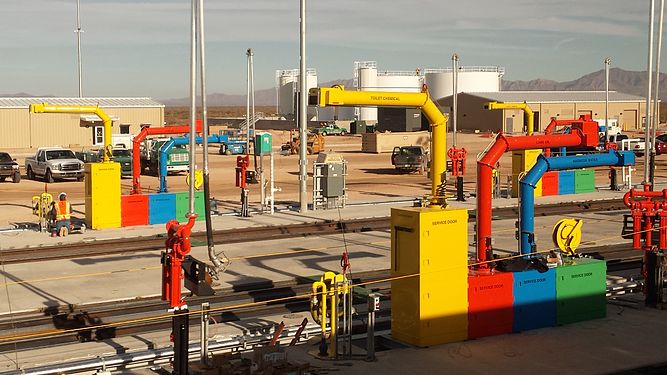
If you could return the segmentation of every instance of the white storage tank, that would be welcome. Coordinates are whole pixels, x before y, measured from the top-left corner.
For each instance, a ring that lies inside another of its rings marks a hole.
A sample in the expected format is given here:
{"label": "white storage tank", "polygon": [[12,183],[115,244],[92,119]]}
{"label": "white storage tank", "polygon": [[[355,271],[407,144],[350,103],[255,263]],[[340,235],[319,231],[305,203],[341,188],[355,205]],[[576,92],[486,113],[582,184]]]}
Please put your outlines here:
{"label": "white storage tank", "polygon": [[404,71],[389,71],[387,72],[382,72],[378,73],[377,82],[377,91],[415,92],[420,92],[423,84],[423,77],[416,72]]}
{"label": "white storage tank", "polygon": [[[377,91],[377,82],[378,78],[377,73],[377,68],[372,66],[361,66],[358,71],[359,89],[361,91]],[[377,108],[373,107],[360,107],[359,112],[359,120],[373,123],[377,122]]]}
{"label": "white storage tank", "polygon": [[[457,92],[499,92],[501,79],[505,71],[503,67],[493,66],[473,66],[469,67],[459,67]],[[438,100],[453,94],[453,75],[452,68],[447,68],[435,69],[429,68],[424,70],[424,82],[428,86],[430,94],[433,100]]]}
{"label": "white storage tank", "polygon": [[[278,114],[287,118],[295,118],[296,102],[296,93],[298,93],[300,88],[299,81],[299,69],[293,69],[291,70],[280,70],[276,71],[277,88],[277,104]],[[317,72],[313,69],[308,69],[306,83],[308,89],[317,87]],[[315,111],[314,109],[309,110],[309,114]]]}

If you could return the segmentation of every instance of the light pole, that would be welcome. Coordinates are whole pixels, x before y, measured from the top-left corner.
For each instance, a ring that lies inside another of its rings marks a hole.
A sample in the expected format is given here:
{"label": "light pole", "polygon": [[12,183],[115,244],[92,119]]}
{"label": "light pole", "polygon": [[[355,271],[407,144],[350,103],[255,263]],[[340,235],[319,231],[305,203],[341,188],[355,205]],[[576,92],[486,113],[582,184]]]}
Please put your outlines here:
{"label": "light pole", "polygon": [[299,157],[299,192],[300,212],[307,212],[307,161],[306,157],[307,145],[307,136],[306,132],[307,128],[307,94],[306,45],[306,0],[300,0],[300,73],[299,83],[300,87],[299,94],[299,110],[298,117],[300,138]]}
{"label": "light pole", "polygon": [[77,0],[77,27],[75,31],[77,38],[77,45],[78,77],[78,94],[81,99],[82,95],[82,74],[81,51],[81,34],[82,32],[80,22],[80,0]]}
{"label": "light pole", "polygon": [[605,67],[605,142],[605,146],[609,140],[609,125],[610,127],[609,120],[608,110],[609,96],[609,67],[611,63],[611,58],[607,57],[604,61]]}
{"label": "light pole", "polygon": [[655,147],[656,131],[659,124],[659,110],[658,110],[660,70],[662,39],[662,34],[664,10],[664,0],[661,0],[660,5],[660,11],[658,29],[658,35],[656,59],[655,86],[652,129],[650,148],[650,156],[649,156],[648,143],[645,144],[645,155],[650,158],[649,161],[649,180],[653,188],[655,181],[655,161],[656,151]]}

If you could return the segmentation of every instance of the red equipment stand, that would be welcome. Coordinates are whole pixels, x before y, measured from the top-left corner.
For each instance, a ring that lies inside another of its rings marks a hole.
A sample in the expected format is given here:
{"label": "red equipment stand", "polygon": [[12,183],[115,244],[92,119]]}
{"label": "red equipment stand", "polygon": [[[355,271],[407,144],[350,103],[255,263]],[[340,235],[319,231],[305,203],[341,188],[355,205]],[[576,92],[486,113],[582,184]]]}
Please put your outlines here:
{"label": "red equipment stand", "polygon": [[236,187],[241,187],[241,217],[249,217],[248,202],[247,177],[247,170],[249,166],[249,155],[245,155],[243,156],[237,156],[236,177]]}
{"label": "red equipment stand", "polygon": [[162,300],[168,301],[170,309],[174,309],[174,316],[172,320],[172,337],[174,344],[173,374],[180,375],[187,375],[188,365],[189,312],[186,304],[181,295],[181,283],[184,278],[183,274],[182,265],[184,259],[191,249],[190,237],[197,215],[190,213],[187,224],[181,224],[175,220],[169,221],[166,225],[167,232],[166,251],[162,253]]}
{"label": "red equipment stand", "polygon": [[[645,305],[653,307],[663,308],[666,301],[663,294],[663,276],[666,266],[664,253],[667,248],[667,189],[660,191],[651,191],[651,183],[644,183],[643,191],[632,189],[625,194],[624,199],[625,205],[630,208],[633,220],[633,249],[644,249],[643,268],[642,272],[645,280]],[[658,221],[658,246],[653,246],[654,223]],[[642,233],[644,237],[644,242],[642,247],[641,240]]]}
{"label": "red equipment stand", "polygon": [[452,162],[452,175],[456,177],[457,201],[465,201],[463,190],[463,177],[465,173],[466,163],[467,150],[464,148],[451,147],[447,153]]}

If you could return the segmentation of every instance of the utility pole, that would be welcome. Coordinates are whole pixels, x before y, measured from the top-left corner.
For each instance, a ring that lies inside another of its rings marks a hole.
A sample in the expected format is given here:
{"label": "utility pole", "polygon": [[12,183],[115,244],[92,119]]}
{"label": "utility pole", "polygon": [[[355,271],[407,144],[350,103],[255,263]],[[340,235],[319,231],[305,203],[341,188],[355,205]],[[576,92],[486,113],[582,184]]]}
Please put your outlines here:
{"label": "utility pole", "polygon": [[77,38],[77,48],[78,54],[77,52],[78,70],[78,92],[79,98],[83,97],[82,90],[82,73],[81,50],[81,34],[82,32],[80,22],[80,0],[77,0],[77,27],[75,31]]}
{"label": "utility pole", "polygon": [[[646,102],[645,125],[645,149],[644,178],[644,183],[649,183],[650,179],[649,158],[647,154],[650,143],[650,139],[651,133],[650,129],[652,124],[651,117],[652,113],[651,108],[652,80],[653,81],[652,73],[653,69],[652,65],[653,61],[653,38],[654,34],[655,0],[650,0],[649,20],[648,51],[647,68],[648,80],[648,84]],[[651,185],[651,191],[653,188]]]}
{"label": "utility pole", "polygon": [[299,94],[299,109],[298,118],[300,138],[299,157],[299,200],[301,213],[307,212],[307,161],[306,157],[307,145],[307,99],[308,95],[307,88],[306,39],[306,0],[300,0],[300,73],[299,83],[300,87]]}
{"label": "utility pole", "polygon": [[605,140],[604,144],[606,145],[609,141],[609,125],[610,127],[608,111],[609,95],[609,67],[611,63],[611,58],[607,57],[604,61],[605,67]]}

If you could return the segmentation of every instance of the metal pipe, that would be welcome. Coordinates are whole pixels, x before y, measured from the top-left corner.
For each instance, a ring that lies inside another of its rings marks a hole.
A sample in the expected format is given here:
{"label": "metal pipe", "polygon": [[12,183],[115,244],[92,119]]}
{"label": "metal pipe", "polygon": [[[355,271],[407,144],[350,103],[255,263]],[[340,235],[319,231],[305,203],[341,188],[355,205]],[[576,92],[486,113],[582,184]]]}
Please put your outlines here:
{"label": "metal pipe", "polygon": [[433,157],[431,166],[432,184],[432,196],[430,205],[445,205],[444,189],[446,166],[446,151],[447,119],[430,98],[428,92],[417,93],[362,91],[345,91],[343,86],[337,85],[331,88],[313,88],[308,95],[313,96],[313,100],[319,107],[334,106],[344,106],[348,107],[363,106],[408,107],[420,108],[431,125],[432,129],[432,140],[431,153]]}
{"label": "metal pipe", "polygon": [[194,187],[195,175],[195,142],[196,102],[196,48],[197,44],[196,21],[196,16],[197,0],[191,0],[191,37],[190,42],[191,46],[190,51],[191,54],[190,59],[190,124],[189,135],[190,139],[189,146],[189,174],[191,182],[189,186],[189,215],[195,215],[195,191]]}
{"label": "metal pipe", "polygon": [[77,35],[77,51],[78,73],[78,88],[79,98],[83,98],[82,89],[82,71],[81,48],[81,32],[82,32],[80,24],[80,0],[77,0],[77,27],[75,31]]}
{"label": "metal pipe", "polygon": [[489,102],[485,105],[485,109],[491,110],[495,110],[502,109],[500,110],[509,109],[519,109],[523,110],[526,119],[527,125],[526,134],[529,136],[533,135],[534,129],[534,113],[530,107],[527,103],[505,103],[493,102]]}
{"label": "metal pipe", "polygon": [[[167,363],[173,356],[173,347],[165,347],[165,348],[149,350],[141,352],[126,353],[105,357],[99,357],[72,362],[55,364],[4,372],[3,375],[54,375],[66,373],[74,373],[113,368],[120,369],[141,363]],[[266,343],[272,338],[272,334],[264,333],[253,335],[228,337],[220,340],[209,340],[209,351],[216,351],[243,348]],[[318,334],[321,330],[319,326],[311,323],[307,325],[302,335],[308,336]],[[280,339],[286,339],[294,336],[298,327],[291,327],[283,332]],[[199,353],[201,349],[199,344],[191,344],[188,349],[189,353]]]}
{"label": "metal pipe", "polygon": [[[661,0],[660,5],[660,11],[658,29],[658,35],[656,59],[655,85],[653,107],[653,118],[651,139],[650,146],[650,159],[649,166],[650,170],[649,173],[651,185],[652,187],[655,182],[655,161],[656,151],[655,147],[656,137],[656,131],[659,124],[659,92],[660,70],[661,57],[662,35],[664,12],[664,0]],[[645,150],[645,154],[648,155],[647,150]],[[648,147],[647,143],[644,147]]]}
{"label": "metal pipe", "polygon": [[520,227],[520,232],[519,245],[520,253],[525,255],[533,253],[535,244],[534,237],[534,191],[538,182],[545,172],[569,169],[578,169],[602,166],[620,166],[633,165],[635,162],[635,157],[632,151],[617,152],[612,149],[605,153],[584,155],[580,156],[569,156],[548,158],[540,154],[535,164],[529,171],[520,181],[520,215],[519,219]]}
{"label": "metal pipe", "polygon": [[250,63],[251,49],[246,50],[247,62],[247,81],[246,104],[246,154],[249,154],[250,136],[250,78]]}
{"label": "metal pipe", "polygon": [[[651,98],[653,75],[652,77],[653,69],[652,65],[653,61],[653,46],[655,9],[655,0],[650,0],[649,22],[648,45],[647,71],[648,77],[648,81],[646,102],[645,123],[645,154],[648,150],[646,149],[650,142],[651,130],[650,132],[651,122]],[[648,157],[645,156],[644,169],[644,182],[650,182]]]}
{"label": "metal pipe", "polygon": [[[202,112],[202,138],[203,168],[204,206],[205,223],[207,240],[207,251],[209,259],[212,263],[213,267],[216,272],[221,269],[224,265],[218,258],[215,253],[215,245],[213,235],[210,201],[210,184],[209,161],[208,149],[209,137],[209,129],[207,115],[206,67],[205,58],[205,34],[204,17],[203,0],[198,0],[198,18],[200,61],[200,84]],[[191,179],[191,184],[194,185],[195,181]],[[165,179],[165,188],[166,186],[166,177]]]}
{"label": "metal pipe", "polygon": [[207,302],[203,302],[201,305],[201,311],[200,322],[201,326],[200,331],[200,363],[204,366],[208,365],[208,338],[210,311],[210,304]]}
{"label": "metal pipe", "polygon": [[605,68],[605,142],[605,146],[609,140],[609,125],[610,127],[608,111],[609,95],[609,68],[611,61],[610,57],[608,57],[604,60]]}
{"label": "metal pipe", "polygon": [[[189,133],[189,125],[184,125],[182,126],[165,127],[155,128],[143,128],[133,139],[133,152],[132,156],[133,160],[133,188],[131,194],[141,194],[140,178],[141,172],[140,149],[140,145],[147,136],[152,135],[181,134]],[[197,132],[201,132],[201,124],[196,124],[197,128]]]}
{"label": "metal pipe", "polygon": [[458,105],[457,101],[458,91],[458,72],[459,56],[455,52],[452,56],[452,60],[453,68],[452,66],[453,78],[453,96],[452,119],[452,127],[453,131],[452,140],[452,146],[457,148],[457,117]]}
{"label": "metal pipe", "polygon": [[29,113],[71,113],[80,114],[89,113],[97,115],[102,120],[104,128],[104,149],[103,162],[107,163],[111,161],[112,153],[112,146],[111,142],[112,134],[112,119],[98,106],[82,106],[60,105],[51,105],[47,103],[43,103],[39,104],[31,104],[29,107]]}
{"label": "metal pipe", "polygon": [[306,0],[300,0],[300,80],[299,84],[300,88],[299,95],[299,111],[298,116],[300,140],[299,155],[299,196],[300,212],[304,213],[308,211],[307,202],[307,161],[306,157],[307,147],[307,92],[307,75],[306,52]]}
{"label": "metal pipe", "polygon": [[209,175],[208,164],[209,160],[208,155],[208,137],[209,131],[207,117],[207,102],[205,56],[204,19],[203,0],[198,0],[198,28],[200,60],[200,80],[202,123],[202,139],[203,163],[203,171],[205,179]]}
{"label": "metal pipe", "polygon": [[[598,142],[598,135],[597,126],[587,126],[582,125],[574,128],[571,134],[507,137],[499,133],[494,142],[478,160],[477,165],[477,207],[476,230],[477,262],[485,262],[492,259],[492,225],[491,221],[492,207],[491,198],[492,190],[491,185],[493,168],[504,152],[515,150],[540,149],[559,147],[584,146],[596,146]],[[481,268],[489,268],[485,263]]]}

